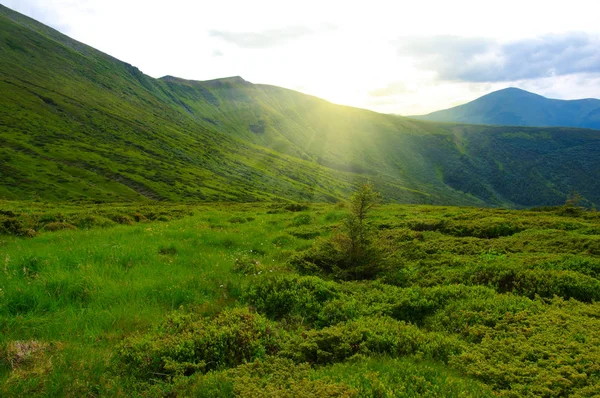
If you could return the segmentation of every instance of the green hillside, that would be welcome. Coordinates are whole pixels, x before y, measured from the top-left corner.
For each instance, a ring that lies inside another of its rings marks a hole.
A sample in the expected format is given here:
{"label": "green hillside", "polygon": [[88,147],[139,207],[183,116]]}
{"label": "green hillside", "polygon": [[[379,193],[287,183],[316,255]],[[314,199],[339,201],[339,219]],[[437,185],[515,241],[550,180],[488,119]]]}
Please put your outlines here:
{"label": "green hillside", "polygon": [[152,200],[185,201],[260,201],[264,200],[337,201],[346,196],[359,181],[371,180],[390,202],[478,205],[513,207],[562,204],[576,189],[591,206],[600,202],[600,160],[598,156],[600,133],[592,130],[488,127],[429,123],[332,104],[323,100],[282,88],[252,84],[238,77],[199,82],[171,77],[151,78],[132,66],[93,49],[6,8],[0,7],[0,134],[0,199],[127,201]]}
{"label": "green hillside", "polygon": [[500,125],[539,126],[561,126],[600,129],[600,100],[596,99],[566,100],[551,99],[523,90],[515,88],[508,88],[488,94],[466,104],[420,116],[413,116],[418,119],[432,121]]}

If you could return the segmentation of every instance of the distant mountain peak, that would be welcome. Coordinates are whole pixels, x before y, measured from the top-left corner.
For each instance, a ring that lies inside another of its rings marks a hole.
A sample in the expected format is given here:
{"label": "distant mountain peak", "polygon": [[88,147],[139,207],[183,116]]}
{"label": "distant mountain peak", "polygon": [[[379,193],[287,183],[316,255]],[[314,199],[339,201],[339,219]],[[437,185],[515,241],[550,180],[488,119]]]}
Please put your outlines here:
{"label": "distant mountain peak", "polygon": [[522,97],[526,96],[546,98],[540,95],[520,88],[514,87],[506,87],[508,88],[501,89],[480,97],[481,98],[489,96],[511,96],[516,97],[514,96]]}
{"label": "distant mountain peak", "polygon": [[506,88],[495,91],[496,93],[503,92],[523,92],[532,93],[530,92],[525,90],[517,87],[512,87],[507,87]]}
{"label": "distant mountain peak", "polygon": [[600,100],[596,99],[568,100],[551,99],[516,87],[508,87],[480,97],[466,104],[420,116],[413,116],[418,119],[432,121],[495,125],[528,126],[537,126],[542,127],[551,126],[574,127],[600,129]]}

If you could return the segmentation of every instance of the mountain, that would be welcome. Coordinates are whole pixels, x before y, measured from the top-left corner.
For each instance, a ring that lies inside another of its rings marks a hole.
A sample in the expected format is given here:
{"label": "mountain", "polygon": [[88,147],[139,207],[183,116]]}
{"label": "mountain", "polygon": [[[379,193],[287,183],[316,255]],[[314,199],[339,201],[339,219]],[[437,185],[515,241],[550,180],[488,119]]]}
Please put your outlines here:
{"label": "mountain", "polygon": [[426,115],[413,117],[422,120],[445,122],[519,126],[561,126],[600,129],[600,100],[596,99],[564,100],[551,99],[526,91],[516,88],[507,88],[486,95],[466,104],[444,110],[437,111]]}
{"label": "mountain", "polygon": [[6,199],[124,201],[151,200],[188,201],[337,201],[347,197],[358,182],[370,180],[389,202],[518,207],[561,204],[575,190],[591,204],[600,204],[600,131],[563,128],[522,128],[432,123],[333,104],[321,99],[275,86],[253,84],[237,77],[198,82],[167,76],[157,79],[147,76],[137,68],[69,38],[52,29],[0,5],[0,198]]}

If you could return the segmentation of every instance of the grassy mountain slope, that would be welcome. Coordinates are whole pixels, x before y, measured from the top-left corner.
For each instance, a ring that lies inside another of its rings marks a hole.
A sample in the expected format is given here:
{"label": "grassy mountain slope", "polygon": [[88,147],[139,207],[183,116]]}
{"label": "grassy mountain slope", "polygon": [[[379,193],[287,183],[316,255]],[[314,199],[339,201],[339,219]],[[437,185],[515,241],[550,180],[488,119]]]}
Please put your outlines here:
{"label": "grassy mountain slope", "polygon": [[560,204],[576,189],[591,203],[600,203],[600,169],[597,149],[600,144],[600,133],[590,130],[487,127],[424,122],[342,106],[282,88],[252,84],[237,77],[202,82],[190,81],[168,76],[155,80],[132,66],[108,56],[6,8],[0,6],[0,89],[5,95],[0,96],[0,198],[57,200],[90,199],[103,201],[156,199],[178,201],[182,200],[245,201],[276,199],[334,201],[346,196],[357,182],[371,179],[387,200],[414,203],[520,206]]}
{"label": "grassy mountain slope", "polygon": [[596,99],[566,100],[551,99],[516,88],[508,88],[490,93],[466,104],[444,110],[437,111],[424,116],[414,116],[418,119],[432,121],[500,125],[537,126],[562,126],[600,129],[600,100]]}

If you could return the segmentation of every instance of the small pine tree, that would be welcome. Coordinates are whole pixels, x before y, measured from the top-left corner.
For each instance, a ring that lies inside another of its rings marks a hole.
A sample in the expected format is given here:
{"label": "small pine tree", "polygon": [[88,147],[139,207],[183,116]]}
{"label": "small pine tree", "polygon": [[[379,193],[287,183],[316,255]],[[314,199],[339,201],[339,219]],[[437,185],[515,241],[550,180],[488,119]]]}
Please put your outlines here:
{"label": "small pine tree", "polygon": [[562,208],[562,214],[567,215],[572,215],[576,216],[582,212],[583,208],[579,206],[579,205],[583,198],[577,191],[574,191],[572,195],[569,196],[565,202],[564,206]]}
{"label": "small pine tree", "polygon": [[344,222],[344,229],[349,239],[348,258],[350,266],[359,266],[364,264],[367,258],[370,245],[371,231],[367,222],[367,218],[372,208],[379,203],[381,198],[380,194],[376,191],[371,183],[366,183],[361,185],[355,193],[350,198],[349,213]]}
{"label": "small pine tree", "polygon": [[565,207],[569,207],[574,208],[572,207],[577,207],[582,200],[583,199],[581,195],[576,191],[574,191],[572,195],[569,196],[565,202]]}
{"label": "small pine tree", "polygon": [[352,280],[371,279],[377,276],[383,268],[380,253],[372,241],[373,232],[369,225],[368,220],[371,210],[380,200],[380,194],[375,191],[372,184],[368,183],[360,186],[356,192],[350,197],[347,216],[342,225],[341,232],[330,239],[320,241],[310,250],[294,257],[289,261],[300,273],[325,275],[342,280]]}

